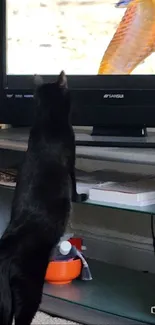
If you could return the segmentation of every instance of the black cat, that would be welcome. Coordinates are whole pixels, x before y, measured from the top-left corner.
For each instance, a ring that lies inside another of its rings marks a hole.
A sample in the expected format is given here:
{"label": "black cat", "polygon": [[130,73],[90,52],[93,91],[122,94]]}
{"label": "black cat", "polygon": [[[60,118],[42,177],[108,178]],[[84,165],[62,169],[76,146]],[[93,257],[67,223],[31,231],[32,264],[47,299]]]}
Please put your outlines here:
{"label": "black cat", "polygon": [[[17,178],[17,183],[12,206],[11,219],[9,224],[0,241],[0,325],[11,325],[13,317],[15,318],[15,325],[30,325],[41,301],[43,287],[46,270],[51,252],[56,245],[63,234],[69,217],[71,205],[71,200],[80,202],[87,199],[87,194],[78,195],[76,190],[75,169],[75,146],[74,133],[70,121],[70,97],[67,85],[67,78],[62,71],[56,83],[43,84],[37,87],[35,95],[37,105],[35,122],[31,130],[25,159]],[[39,77],[35,77],[37,82]]]}

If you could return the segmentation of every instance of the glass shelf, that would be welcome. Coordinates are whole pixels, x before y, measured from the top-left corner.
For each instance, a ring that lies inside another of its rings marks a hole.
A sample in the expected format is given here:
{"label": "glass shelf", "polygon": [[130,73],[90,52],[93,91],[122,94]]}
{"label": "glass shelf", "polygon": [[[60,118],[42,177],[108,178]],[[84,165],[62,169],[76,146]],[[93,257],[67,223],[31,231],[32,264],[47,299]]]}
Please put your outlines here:
{"label": "glass shelf", "polygon": [[138,214],[138,212],[146,214],[155,214],[155,204],[141,207],[139,206],[131,206],[119,204],[104,202],[90,200],[88,199],[87,201],[82,203],[83,204],[85,204],[97,206],[108,208],[115,209],[123,210],[137,212]]}
{"label": "glass shelf", "polygon": [[[86,202],[82,202],[81,204],[95,206],[99,206],[99,207],[115,209],[128,211],[146,214],[151,214],[149,215],[155,214],[155,204],[142,207],[137,206],[133,206],[123,205],[112,203],[104,202],[89,200],[89,198]],[[0,191],[14,191],[15,187],[13,185],[12,187],[7,185],[7,182],[6,185],[1,185],[0,183]],[[78,204],[80,203],[75,203]]]}
{"label": "glass shelf", "polygon": [[93,280],[88,282],[77,280],[71,284],[62,286],[52,285],[46,283],[44,287],[44,295],[67,301],[73,304],[79,305],[99,311],[104,312],[123,317],[136,321],[145,322],[148,324],[155,324],[155,316],[151,314],[151,306],[155,306],[155,275],[126,269],[122,267],[111,265],[101,262],[91,260],[89,263],[93,278]]}
{"label": "glass shelf", "polygon": [[[155,306],[155,275],[131,270],[116,266],[94,261],[89,262],[93,277],[93,280],[89,282],[84,282],[78,280],[69,285],[61,286],[52,286],[46,283],[44,289],[44,294],[58,299],[67,301],[76,305],[85,306],[85,307],[95,311],[105,312],[116,315],[151,324],[155,324],[155,316],[150,314],[151,306]],[[155,214],[155,205],[144,207],[134,207],[123,205],[110,204],[101,202],[89,200],[83,204],[98,206],[115,209],[145,213],[146,214]],[[6,203],[11,202],[13,194],[13,188],[0,187],[0,195]],[[10,212],[6,210],[6,214]]]}

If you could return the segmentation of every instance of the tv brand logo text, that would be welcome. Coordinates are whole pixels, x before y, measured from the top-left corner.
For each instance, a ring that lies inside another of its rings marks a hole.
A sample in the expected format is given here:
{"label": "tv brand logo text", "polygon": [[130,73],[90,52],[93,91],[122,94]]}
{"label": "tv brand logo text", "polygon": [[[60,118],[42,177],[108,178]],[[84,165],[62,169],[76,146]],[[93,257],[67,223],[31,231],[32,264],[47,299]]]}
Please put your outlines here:
{"label": "tv brand logo text", "polygon": [[106,99],[110,99],[108,98],[112,99],[110,98],[119,99],[123,99],[124,98],[124,94],[104,94],[103,98]]}

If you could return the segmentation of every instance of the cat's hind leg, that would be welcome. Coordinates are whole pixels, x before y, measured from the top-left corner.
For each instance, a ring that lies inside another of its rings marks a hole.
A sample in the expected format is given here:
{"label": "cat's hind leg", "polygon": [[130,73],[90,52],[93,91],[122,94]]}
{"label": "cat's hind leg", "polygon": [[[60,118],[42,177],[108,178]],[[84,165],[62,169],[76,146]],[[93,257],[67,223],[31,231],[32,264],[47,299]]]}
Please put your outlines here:
{"label": "cat's hind leg", "polygon": [[[34,299],[29,299],[25,300],[25,299],[26,298],[21,296],[17,298],[23,299],[21,300],[21,305],[18,300],[18,305],[16,302],[15,304],[15,316],[14,314],[15,321],[15,325],[29,325],[31,324],[34,317],[39,307],[40,301],[41,300],[35,301],[32,300]],[[33,293],[32,294],[33,296]]]}
{"label": "cat's hind leg", "polygon": [[13,297],[14,313],[15,325],[30,325],[39,307],[41,301],[42,293],[42,286],[37,287],[37,286],[34,278],[33,282],[33,284],[29,277],[29,282],[27,278],[26,281],[17,281],[15,285],[12,288]]}
{"label": "cat's hind leg", "polygon": [[31,325],[31,324],[36,313],[38,308],[37,308],[34,313],[34,310],[27,309],[27,306],[25,309],[24,307],[19,310],[21,311],[18,311],[15,317],[15,325]]}

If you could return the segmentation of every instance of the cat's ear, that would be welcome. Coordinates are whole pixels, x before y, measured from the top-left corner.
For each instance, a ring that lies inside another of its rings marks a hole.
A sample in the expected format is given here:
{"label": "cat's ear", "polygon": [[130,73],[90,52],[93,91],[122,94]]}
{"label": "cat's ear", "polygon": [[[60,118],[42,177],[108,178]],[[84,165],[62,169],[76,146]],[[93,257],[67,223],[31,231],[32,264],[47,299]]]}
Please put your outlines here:
{"label": "cat's ear", "polygon": [[39,75],[34,75],[34,83],[36,87],[37,87],[41,86],[44,82],[43,78]]}
{"label": "cat's ear", "polygon": [[64,71],[61,71],[61,72],[58,78],[58,83],[59,87],[62,87],[67,89],[68,87],[67,79],[66,75]]}

